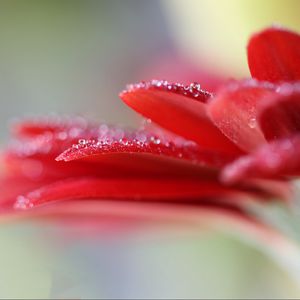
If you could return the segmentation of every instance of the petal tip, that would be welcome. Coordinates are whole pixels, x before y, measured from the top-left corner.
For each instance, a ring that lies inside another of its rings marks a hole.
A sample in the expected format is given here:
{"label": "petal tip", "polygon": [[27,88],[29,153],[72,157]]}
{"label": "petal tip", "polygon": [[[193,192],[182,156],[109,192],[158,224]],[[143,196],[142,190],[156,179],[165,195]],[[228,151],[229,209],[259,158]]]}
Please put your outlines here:
{"label": "petal tip", "polygon": [[278,83],[288,81],[295,81],[300,79],[300,36],[295,32],[278,25],[276,25],[257,32],[249,40],[247,48],[248,56],[248,64],[252,77],[262,80],[271,81],[269,82]]}

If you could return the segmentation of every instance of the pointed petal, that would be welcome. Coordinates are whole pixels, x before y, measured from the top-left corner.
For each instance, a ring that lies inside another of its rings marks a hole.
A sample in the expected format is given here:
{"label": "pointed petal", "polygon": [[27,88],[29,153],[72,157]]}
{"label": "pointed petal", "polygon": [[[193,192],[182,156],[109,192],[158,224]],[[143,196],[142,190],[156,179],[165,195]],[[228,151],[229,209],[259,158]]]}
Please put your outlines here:
{"label": "pointed petal", "polygon": [[257,125],[257,105],[266,97],[274,93],[275,86],[265,83],[261,83],[254,80],[245,80],[247,81],[234,82],[225,86],[209,104],[209,111],[211,118],[217,127],[230,139],[238,146],[246,152],[252,151],[265,142],[264,137],[260,129]]}
{"label": "pointed petal", "polygon": [[300,80],[300,35],[294,32],[284,29],[276,27],[272,27],[255,34],[250,40],[248,46],[248,62],[251,73],[253,77],[259,80],[268,81],[275,83],[283,81],[293,81]]}
{"label": "pointed petal", "polygon": [[300,132],[300,84],[293,85],[289,84],[285,84],[277,88],[277,93],[272,95],[264,101],[262,103],[259,107],[259,113],[258,120],[260,127],[263,132],[266,139],[271,140],[283,138]]}
{"label": "pointed petal", "polygon": [[242,157],[226,167],[223,172],[222,177],[225,181],[231,183],[240,181],[247,178],[268,178],[284,176],[291,176],[300,175],[300,135],[298,135],[293,137],[279,140],[263,146],[255,152],[250,155]]}
{"label": "pointed petal", "polygon": [[196,142],[203,147],[211,149],[219,149],[224,152],[233,153],[240,153],[236,146],[231,143],[214,125],[209,118],[206,110],[207,106],[205,103],[212,95],[202,90],[195,84],[185,87],[178,84],[172,84],[162,81],[152,81],[147,83],[141,83],[129,86],[128,89],[120,94],[121,99],[128,105],[135,110],[165,128],[183,137]]}
{"label": "pointed petal", "polygon": [[124,136],[120,139],[110,137],[109,139],[105,138],[94,140],[82,140],[65,151],[57,157],[57,160],[71,161],[80,159],[84,159],[90,161],[101,161],[104,154],[131,154],[132,158],[136,157],[132,154],[145,154],[175,159],[192,163],[217,169],[235,159],[234,155],[220,153],[203,149],[193,142],[187,141],[183,139],[179,138],[171,140],[166,136],[155,136],[144,131],[138,131],[132,134],[124,133]]}

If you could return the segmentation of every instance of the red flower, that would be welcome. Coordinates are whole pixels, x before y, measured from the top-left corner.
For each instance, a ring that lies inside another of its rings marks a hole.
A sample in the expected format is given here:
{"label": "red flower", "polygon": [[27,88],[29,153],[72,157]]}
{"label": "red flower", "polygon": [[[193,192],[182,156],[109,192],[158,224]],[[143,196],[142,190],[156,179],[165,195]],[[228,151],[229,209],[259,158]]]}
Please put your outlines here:
{"label": "red flower", "polygon": [[5,168],[1,183],[2,197],[1,207],[4,215],[27,209],[29,215],[41,216],[52,215],[58,216],[99,215],[117,216],[121,213],[139,218],[149,217],[157,219],[181,219],[197,221],[201,218],[216,216],[254,228],[259,224],[246,209],[251,201],[272,201],[276,199],[289,200],[289,178],[300,174],[300,82],[300,35],[278,28],[269,28],[253,36],[248,44],[248,61],[253,79],[227,82],[217,93],[205,92],[196,82],[186,86],[155,80],[131,85],[119,95],[125,103],[151,121],[145,123],[143,128],[136,130],[125,129],[114,126],[90,123],[81,118],[50,118],[20,122],[13,127],[14,141],[2,155]]}

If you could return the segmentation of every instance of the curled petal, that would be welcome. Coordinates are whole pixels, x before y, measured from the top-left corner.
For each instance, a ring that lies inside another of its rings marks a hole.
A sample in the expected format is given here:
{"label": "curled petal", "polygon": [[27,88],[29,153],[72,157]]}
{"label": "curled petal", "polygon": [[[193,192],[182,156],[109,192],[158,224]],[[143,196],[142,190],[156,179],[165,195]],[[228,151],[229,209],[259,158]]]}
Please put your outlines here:
{"label": "curled petal", "polygon": [[275,86],[265,83],[261,83],[254,80],[246,80],[248,81],[234,82],[225,86],[209,104],[209,111],[211,118],[217,127],[230,139],[238,146],[246,152],[252,151],[265,142],[265,139],[257,123],[257,106],[263,99],[274,93]]}
{"label": "curled petal", "polygon": [[267,140],[272,140],[287,137],[300,132],[300,84],[298,83],[297,85],[285,84],[277,88],[277,93],[272,95],[264,101],[262,103],[259,107],[258,121],[261,129],[264,135]]}
{"label": "curled petal", "polygon": [[172,84],[162,81],[152,81],[150,82],[137,84],[129,86],[127,90],[123,91],[120,96],[123,101],[132,108],[161,126],[183,137],[196,142],[203,147],[211,149],[219,149],[225,152],[239,154],[242,152],[222,134],[211,121],[207,114],[207,100],[211,98],[210,94],[202,90],[195,84],[185,87],[178,84]]}
{"label": "curled petal", "polygon": [[242,157],[225,167],[223,171],[222,178],[227,182],[235,182],[250,178],[261,178],[287,176],[294,176],[300,174],[300,135],[299,135],[288,138],[279,140],[263,146],[255,152],[247,156]]}
{"label": "curled petal", "polygon": [[272,27],[264,30],[254,35],[250,40],[248,46],[248,63],[252,75],[255,79],[277,83],[283,81],[293,81],[300,80],[300,37],[297,33],[284,29],[276,27]]}

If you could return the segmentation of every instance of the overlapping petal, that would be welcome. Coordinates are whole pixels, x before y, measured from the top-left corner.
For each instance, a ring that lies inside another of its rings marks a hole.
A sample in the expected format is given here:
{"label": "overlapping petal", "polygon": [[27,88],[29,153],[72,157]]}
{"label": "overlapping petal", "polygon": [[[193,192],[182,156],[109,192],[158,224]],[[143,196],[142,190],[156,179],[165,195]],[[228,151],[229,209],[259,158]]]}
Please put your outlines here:
{"label": "overlapping petal", "polygon": [[[216,170],[234,159],[234,155],[221,153],[203,149],[194,143],[174,135],[165,134],[161,131],[154,134],[146,130],[132,130],[114,126],[103,124],[87,126],[82,129],[66,126],[62,132],[59,128],[60,136],[53,126],[50,134],[48,130],[43,133],[25,140],[24,138],[14,141],[6,153],[5,158],[7,167],[14,172],[21,172],[29,170],[34,171],[35,165],[42,164],[42,172],[45,177],[50,176],[56,173],[58,177],[63,176],[88,175],[107,176],[132,176],[136,175],[151,176],[155,175],[182,176],[194,176],[211,177],[211,174],[216,174]],[[71,133],[75,130],[80,133],[75,138]],[[86,135],[87,139],[78,138]],[[53,159],[59,155],[57,162]],[[72,161],[72,163],[65,163],[62,161]],[[64,139],[60,139],[63,132]]]}
{"label": "overlapping petal", "polygon": [[[61,118],[56,117],[23,121],[15,124],[12,131],[15,137],[9,148],[2,153],[4,172],[0,185],[3,191],[0,207],[2,213],[11,214],[14,207],[19,214],[48,216],[93,215],[118,215],[118,208],[130,205],[134,208],[139,206],[134,217],[144,216],[139,204],[149,205],[151,218],[166,217],[168,213],[160,214],[159,207],[170,207],[169,214],[181,218],[180,209],[188,211],[185,220],[194,215],[192,209],[198,209],[197,217],[211,214],[213,210],[231,215],[257,222],[248,212],[248,204],[253,201],[286,200],[290,198],[289,176],[300,176],[300,160],[298,156],[300,149],[300,83],[282,82],[300,80],[299,35],[277,28],[270,28],[254,36],[248,46],[249,67],[254,78],[265,81],[250,80],[230,82],[214,95],[202,89],[197,82],[187,86],[155,80],[131,85],[120,95],[123,101],[136,111],[153,121],[153,125],[137,130],[108,125],[104,123],[88,122],[83,118]],[[110,212],[106,207],[114,208]]]}
{"label": "overlapping petal", "polygon": [[207,106],[206,102],[211,98],[211,94],[202,90],[198,84],[194,84],[184,87],[183,85],[173,84],[163,81],[155,81],[137,84],[129,86],[127,90],[123,91],[120,96],[125,103],[138,112],[163,127],[189,140],[193,140],[203,147],[210,149],[218,149],[223,152],[239,154],[242,152],[222,134],[210,120],[207,113]]}
{"label": "overlapping petal", "polygon": [[251,80],[233,82],[225,86],[209,103],[209,112],[212,120],[219,129],[240,148],[247,152],[256,150],[261,145],[265,143],[265,139],[257,123],[257,117],[258,113],[257,108],[260,103],[275,92],[275,86],[265,82],[260,82],[252,80]]}
{"label": "overlapping petal", "polygon": [[124,131],[121,139],[108,135],[106,137],[102,138],[87,140],[81,140],[65,151],[57,157],[58,162],[62,160],[67,161],[82,160],[94,162],[100,162],[105,160],[105,154],[129,154],[127,157],[132,160],[136,157],[145,157],[145,162],[147,157],[160,158],[161,163],[165,159],[173,159],[174,163],[179,161],[189,163],[193,165],[203,166],[218,169],[231,161],[235,159],[235,155],[227,154],[221,152],[204,149],[193,142],[181,138],[173,139],[169,139],[168,136],[158,135],[154,135],[145,131],[140,130],[132,132]]}

